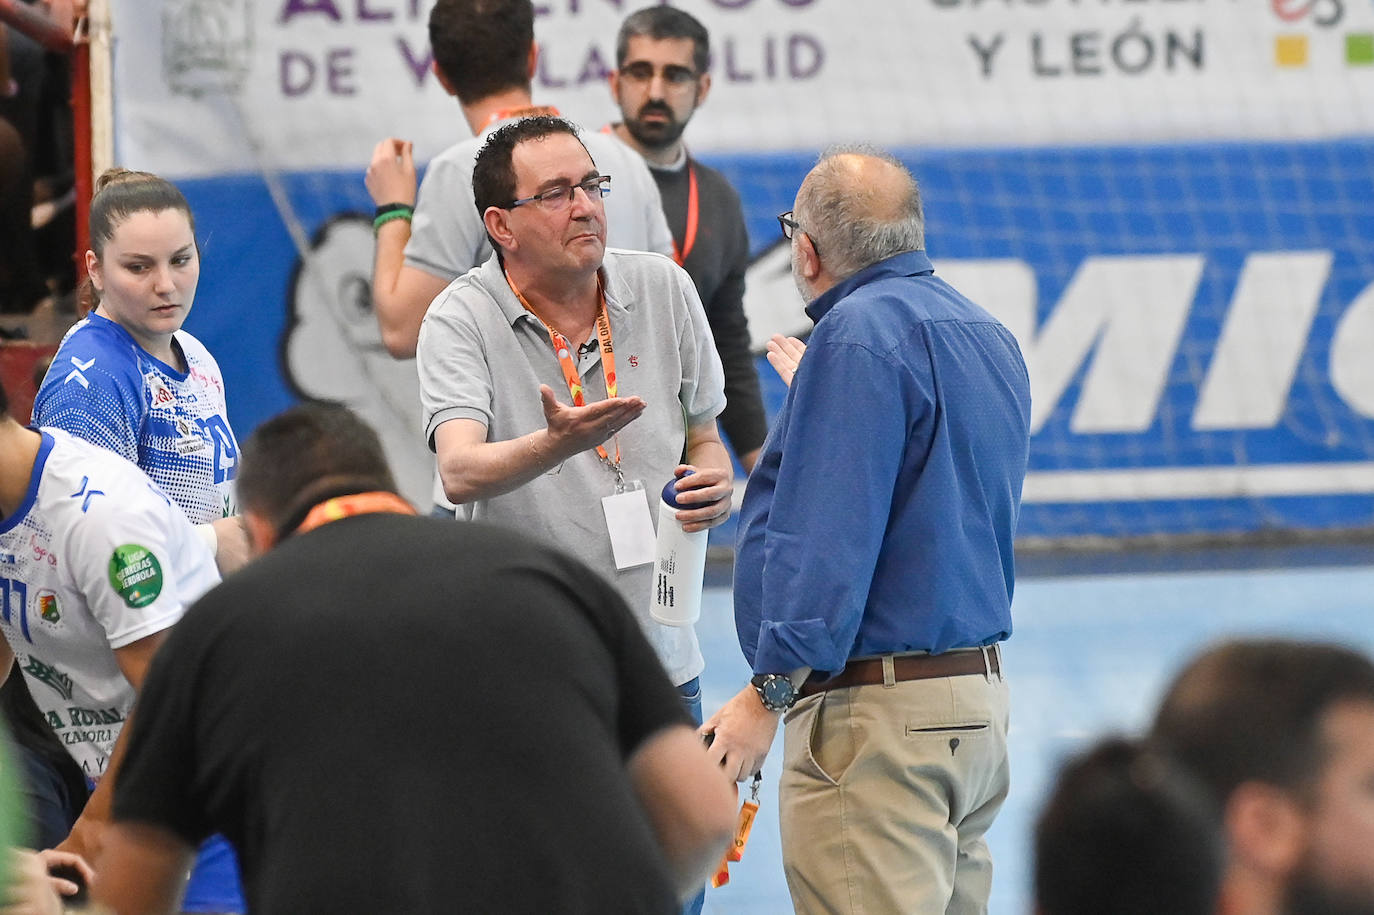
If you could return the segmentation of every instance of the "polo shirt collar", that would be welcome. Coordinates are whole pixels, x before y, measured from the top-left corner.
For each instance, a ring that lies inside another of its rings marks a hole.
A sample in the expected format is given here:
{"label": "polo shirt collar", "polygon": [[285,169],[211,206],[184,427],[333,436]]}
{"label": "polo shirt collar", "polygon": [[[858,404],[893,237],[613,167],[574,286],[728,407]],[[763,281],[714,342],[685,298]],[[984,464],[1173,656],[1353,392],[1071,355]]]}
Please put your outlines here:
{"label": "polo shirt collar", "polygon": [[933,274],[933,266],[925,250],[915,250],[898,254],[869,266],[840,282],[810,302],[804,310],[814,323],[818,323],[838,302],[863,285],[894,277],[928,275]]}
{"label": "polo shirt collar", "polygon": [[[511,327],[523,316],[530,316],[531,320],[535,320],[519,301],[506,280],[503,269],[497,256],[493,254],[482,266],[482,283],[487,288]],[[600,269],[607,306],[613,329],[616,325],[617,316],[627,314],[633,307],[632,294],[614,267],[614,258],[609,249]]]}

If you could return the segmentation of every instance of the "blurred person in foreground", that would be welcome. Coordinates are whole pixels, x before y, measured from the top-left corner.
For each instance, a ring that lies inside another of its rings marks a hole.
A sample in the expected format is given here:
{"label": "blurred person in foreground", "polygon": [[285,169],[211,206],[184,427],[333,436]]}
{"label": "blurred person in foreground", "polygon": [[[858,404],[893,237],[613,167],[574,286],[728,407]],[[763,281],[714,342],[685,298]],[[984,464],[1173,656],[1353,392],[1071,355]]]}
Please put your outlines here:
{"label": "blurred person in foreground", "polygon": [[707,760],[675,694],[619,596],[586,566],[507,530],[420,517],[396,493],[379,441],[372,429],[343,407],[315,404],[295,407],[264,423],[245,444],[238,494],[258,558],[191,609],[149,674],[116,803],[113,833],[96,882],[96,898],[120,913],[172,913],[192,849],[205,834],[221,829],[240,853],[249,910],[267,913],[603,912],[672,912],[714,864],[731,834],[733,806],[729,784]]}
{"label": "blurred person in foreground", "polygon": [[780,224],[791,245],[793,275],[816,326],[745,490],[737,544],[734,593],[738,638],[755,677],[701,728],[715,737],[709,752],[740,780],[760,769],[784,712],[786,723],[779,805],[784,870],[798,912],[986,912],[993,865],[985,837],[1008,792],[1008,697],[999,644],[1012,633],[1013,543],[1027,461],[1030,396],[1026,366],[1011,332],[936,276],[924,248],[924,219],[916,180],[898,160],[876,149],[829,151],[809,173]]}
{"label": "blurred person in foreground", "polygon": [[1064,764],[1035,825],[1035,915],[1213,915],[1219,893],[1224,856],[1219,819],[1205,791],[1186,770],[1135,741],[1109,737]]}
{"label": "blurred person in foreground", "polygon": [[1366,655],[1345,646],[1275,639],[1227,641],[1204,652],[1187,664],[1166,692],[1154,722],[1151,738],[1199,777],[1220,809],[1229,856],[1219,911],[1228,915],[1371,915],[1374,911],[1374,665]]}

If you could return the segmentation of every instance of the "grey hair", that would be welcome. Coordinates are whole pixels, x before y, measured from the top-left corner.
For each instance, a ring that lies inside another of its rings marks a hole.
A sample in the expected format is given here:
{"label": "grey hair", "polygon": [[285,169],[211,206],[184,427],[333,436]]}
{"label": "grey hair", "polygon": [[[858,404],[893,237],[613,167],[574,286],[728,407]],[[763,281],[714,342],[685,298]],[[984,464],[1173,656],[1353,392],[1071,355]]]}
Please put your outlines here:
{"label": "grey hair", "polygon": [[[827,271],[838,280],[848,278],[869,266],[897,254],[924,248],[924,218],[918,185],[908,168],[892,154],[868,145],[830,147],[824,152],[800,189],[795,206],[798,224],[813,240]],[[857,185],[839,159],[845,156],[861,156],[877,159],[894,167],[905,180],[906,193],[903,200],[880,197],[881,189],[870,186]]]}

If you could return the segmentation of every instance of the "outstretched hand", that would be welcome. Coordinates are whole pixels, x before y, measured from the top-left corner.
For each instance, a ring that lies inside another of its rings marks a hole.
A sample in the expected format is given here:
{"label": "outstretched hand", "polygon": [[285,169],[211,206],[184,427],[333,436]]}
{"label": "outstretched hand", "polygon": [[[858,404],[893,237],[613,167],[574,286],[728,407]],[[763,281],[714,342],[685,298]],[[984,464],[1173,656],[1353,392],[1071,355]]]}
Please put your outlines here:
{"label": "outstretched hand", "polygon": [[775,333],[767,343],[767,358],[769,362],[786,385],[790,386],[807,346],[796,337],[786,337]]}
{"label": "outstretched hand", "polygon": [[547,385],[540,385],[540,392],[548,433],[556,449],[567,454],[579,453],[602,444],[642,414],[647,405],[643,399],[637,396],[609,398],[591,403],[581,407],[565,405],[558,401],[552,389]]}

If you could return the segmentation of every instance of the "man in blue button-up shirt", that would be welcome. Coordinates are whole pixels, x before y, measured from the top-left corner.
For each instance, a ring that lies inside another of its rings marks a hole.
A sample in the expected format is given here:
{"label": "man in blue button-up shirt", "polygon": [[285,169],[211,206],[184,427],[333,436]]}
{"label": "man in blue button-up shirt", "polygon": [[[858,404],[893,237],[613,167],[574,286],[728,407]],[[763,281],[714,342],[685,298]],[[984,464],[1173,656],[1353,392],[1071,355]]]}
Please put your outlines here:
{"label": "man in blue button-up shirt", "polygon": [[896,159],[872,149],[827,154],[801,184],[794,211],[778,218],[792,245],[793,273],[816,326],[748,485],[741,514],[735,577],[735,609],[740,643],[756,677],[703,726],[718,760],[738,779],[757,771],[786,711],[780,810],[785,871],[798,912],[983,912],[990,892],[991,862],[983,837],[1005,797],[1007,700],[998,645],[1012,630],[1013,541],[1028,453],[1029,387],[1023,358],[1009,330],[935,276],[924,248],[922,211],[916,181]]}

